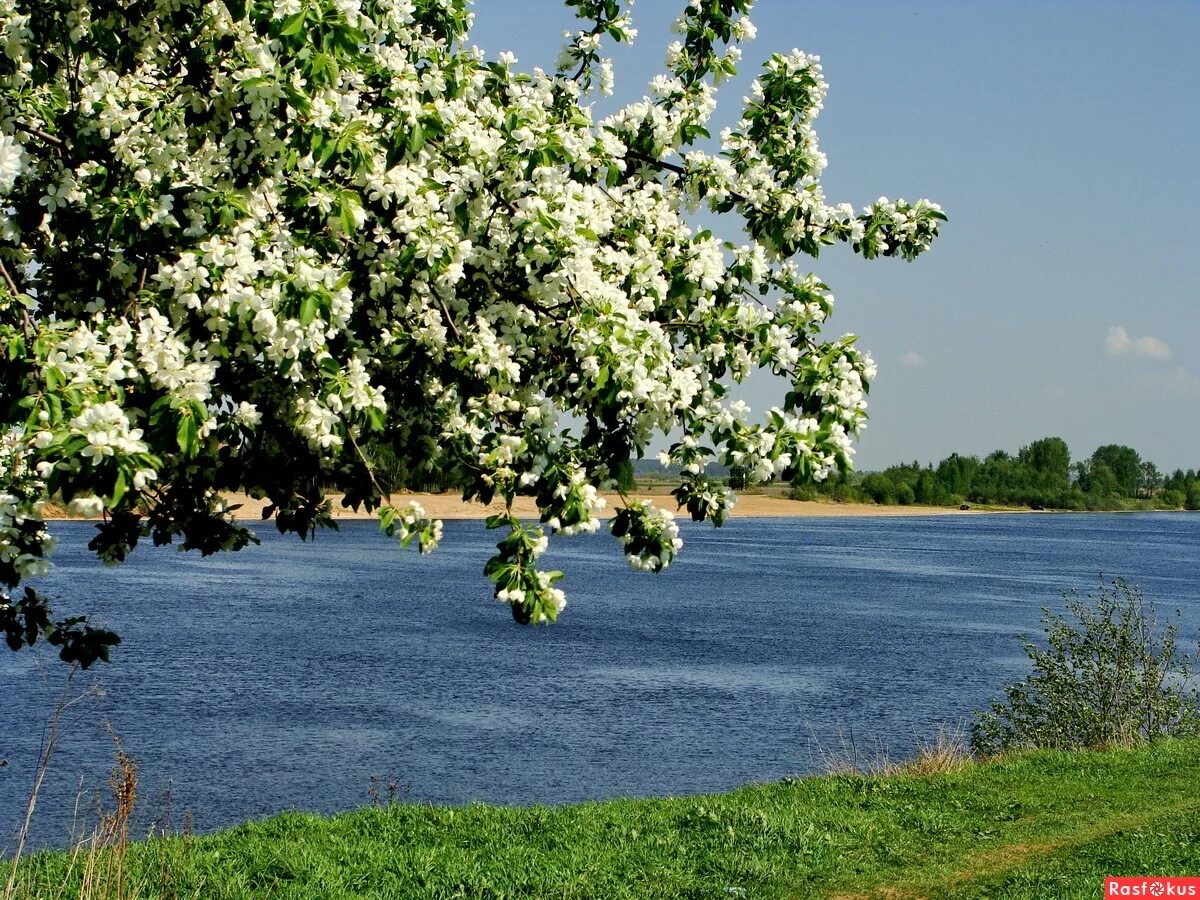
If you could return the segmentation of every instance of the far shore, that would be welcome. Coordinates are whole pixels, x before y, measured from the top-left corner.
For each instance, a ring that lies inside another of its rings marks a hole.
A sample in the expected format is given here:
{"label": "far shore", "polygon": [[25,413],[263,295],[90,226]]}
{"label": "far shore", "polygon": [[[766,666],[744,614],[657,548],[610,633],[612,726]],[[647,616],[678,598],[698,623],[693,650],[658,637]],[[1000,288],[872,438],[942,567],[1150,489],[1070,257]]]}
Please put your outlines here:
{"label": "far shore", "polygon": [[[1085,510],[1041,509],[983,504],[968,506],[893,505],[827,500],[792,500],[781,489],[768,487],[749,493],[739,493],[730,515],[734,518],[869,518],[970,516],[1008,514],[1091,512],[1122,514],[1158,512],[1176,512],[1180,510]],[[480,520],[504,512],[504,504],[498,500],[487,505],[465,501],[456,493],[405,492],[391,495],[391,503],[398,508],[418,503],[430,518],[445,520]],[[647,489],[629,491],[625,499],[615,492],[603,492],[608,506],[598,516],[606,520],[627,501],[646,499],[686,520],[687,510],[678,509],[675,500],[666,489],[654,486]],[[238,493],[228,493],[223,497],[234,509],[235,520],[261,521],[269,501]],[[331,492],[326,495],[331,505],[332,517],[337,520],[376,520],[375,514],[342,506],[343,493]],[[75,516],[60,502],[48,502],[42,516],[47,521],[90,520],[99,516]],[[539,512],[532,497],[517,497],[512,508],[518,519],[539,519]]]}
{"label": "far shore", "polygon": [[[926,516],[963,516],[1005,513],[1029,513],[1029,508],[981,506],[964,510],[954,507],[911,505],[906,506],[830,501],[793,500],[779,494],[739,493],[731,514],[733,518],[903,517]],[[418,503],[430,518],[446,520],[479,520],[504,511],[503,502],[495,501],[488,505],[465,501],[457,493],[394,493],[390,499],[397,508]],[[236,507],[235,518],[245,521],[261,521],[268,502],[241,494],[229,494],[224,497],[230,505]],[[667,491],[650,489],[629,492],[628,500],[648,499],[661,508],[673,511],[681,518],[687,518],[686,510],[676,510],[676,501]],[[331,503],[333,519],[342,520],[375,520],[375,514],[342,506],[342,494],[332,492],[327,496]],[[512,511],[521,519],[536,519],[540,515],[532,497],[517,497]],[[53,521],[99,518],[72,516],[60,503],[50,503],[46,510],[46,520]],[[619,494],[606,492],[607,507],[599,516],[604,520],[624,503]]]}
{"label": "far shore", "polygon": [[[739,495],[730,515],[736,518],[845,517],[956,516],[997,512],[1025,512],[1029,510],[987,508],[963,510],[957,508],[926,506],[886,506],[871,504],[792,500],[785,497],[750,493]],[[498,501],[487,505],[462,500],[458,494],[407,493],[392,495],[392,503],[399,508],[417,502],[431,518],[448,520],[479,520],[504,511],[503,503]],[[239,495],[228,497],[231,504],[241,504],[236,516],[246,520],[261,520],[265,501]],[[659,507],[675,511],[676,500],[668,492],[634,491],[628,495],[629,499],[649,499]],[[334,517],[338,519],[374,519],[374,514],[354,510],[341,506],[341,494],[330,494]],[[539,513],[532,497],[517,497],[512,510],[522,519],[536,519]],[[623,505],[622,497],[614,493],[604,493],[608,505],[600,517],[605,518]],[[680,511],[679,515],[686,516],[686,511]]]}

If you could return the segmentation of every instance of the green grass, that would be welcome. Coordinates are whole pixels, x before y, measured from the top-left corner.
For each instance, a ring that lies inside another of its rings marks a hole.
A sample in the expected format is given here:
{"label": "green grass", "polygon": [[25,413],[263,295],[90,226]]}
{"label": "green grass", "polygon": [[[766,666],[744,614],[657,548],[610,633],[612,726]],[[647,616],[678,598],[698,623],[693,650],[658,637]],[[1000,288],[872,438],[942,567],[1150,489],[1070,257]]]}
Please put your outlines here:
{"label": "green grass", "polygon": [[[1200,741],[1169,741],[1145,748],[1102,752],[1040,752],[930,776],[827,776],[746,787],[723,795],[653,800],[620,800],[558,808],[438,807],[404,805],[362,810],[328,818],[294,812],[207,836],[158,840],[131,846],[126,864],[129,882],[145,897],[258,898],[426,897],[695,898],[768,897],[1099,898],[1105,874],[1200,874]],[[79,896],[66,853],[45,853],[26,859],[19,868],[20,897]]]}

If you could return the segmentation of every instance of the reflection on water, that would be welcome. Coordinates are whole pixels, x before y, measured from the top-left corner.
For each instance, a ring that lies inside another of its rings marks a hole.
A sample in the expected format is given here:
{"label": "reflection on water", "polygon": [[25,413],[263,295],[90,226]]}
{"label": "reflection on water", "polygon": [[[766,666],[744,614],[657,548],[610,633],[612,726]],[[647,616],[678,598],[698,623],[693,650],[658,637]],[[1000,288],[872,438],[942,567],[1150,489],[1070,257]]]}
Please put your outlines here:
{"label": "reflection on water", "polygon": [[[1196,636],[1200,518],[1183,514],[1152,515],[988,516],[899,519],[738,520],[721,530],[685,525],[687,547],[678,564],[657,578],[628,571],[611,539],[602,535],[553,541],[548,565],[566,570],[570,606],[557,627],[524,630],[494,601],[479,569],[496,538],[477,523],[448,523],[444,547],[429,558],[400,552],[369,523],[350,523],[306,546],[263,529],[263,545],[212,559],[146,548],[117,570],[104,570],[84,549],[92,526],[66,523],[56,573],[47,586],[63,611],[91,611],[125,637],[112,665],[99,670],[106,693],[68,730],[40,803],[37,842],[63,843],[77,783],[102,784],[113,756],[101,723],[108,721],[141,763],[144,785],[172,783],[176,808],[190,808],[199,828],[212,828],[294,807],[328,812],[364,804],[372,775],[397,775],[417,800],[436,802],[558,803],[610,796],[713,791],[811,769],[819,760],[813,738],[836,746],[839,727],[903,753],[942,723],[962,724],[1023,669],[1016,634],[1037,631],[1040,606],[1056,604],[1056,587],[1092,588],[1099,572],[1126,576],[1167,607],[1185,609],[1187,637]],[[17,820],[61,667],[49,660],[41,675],[32,654],[0,652],[0,759],[0,843]]]}

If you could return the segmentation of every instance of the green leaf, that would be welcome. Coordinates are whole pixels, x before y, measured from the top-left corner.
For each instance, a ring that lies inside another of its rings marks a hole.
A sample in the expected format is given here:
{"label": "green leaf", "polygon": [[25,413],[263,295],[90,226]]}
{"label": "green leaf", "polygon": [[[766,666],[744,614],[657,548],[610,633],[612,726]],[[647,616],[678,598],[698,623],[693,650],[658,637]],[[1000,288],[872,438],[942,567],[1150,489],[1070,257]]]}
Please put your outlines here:
{"label": "green leaf", "polygon": [[110,508],[114,509],[117,507],[127,491],[127,484],[124,468],[118,470],[112,493]]}
{"label": "green leaf", "polygon": [[301,10],[300,12],[286,18],[280,31],[280,36],[288,36],[297,34],[303,29],[307,14],[307,10]]}
{"label": "green leaf", "polygon": [[191,409],[184,409],[177,430],[177,443],[182,453],[189,458],[195,456],[199,449],[198,426]]}
{"label": "green leaf", "polygon": [[306,294],[302,301],[299,310],[299,321],[301,326],[307,326],[315,319],[318,308],[315,296],[311,294]]}
{"label": "green leaf", "polygon": [[425,132],[423,126],[418,121],[409,132],[407,144],[409,153],[415,157],[425,144]]}

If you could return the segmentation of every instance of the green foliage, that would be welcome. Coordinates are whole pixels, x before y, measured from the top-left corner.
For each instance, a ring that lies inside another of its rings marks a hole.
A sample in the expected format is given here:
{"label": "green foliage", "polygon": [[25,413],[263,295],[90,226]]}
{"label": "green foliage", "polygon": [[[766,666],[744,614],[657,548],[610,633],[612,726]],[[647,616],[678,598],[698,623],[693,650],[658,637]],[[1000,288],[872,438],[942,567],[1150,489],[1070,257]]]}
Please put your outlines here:
{"label": "green foliage", "polygon": [[1092,461],[1088,463],[1081,463],[1078,469],[1079,473],[1079,485],[1089,496],[1097,498],[1115,498],[1121,496],[1121,485],[1111,468],[1106,463]]}
{"label": "green foliage", "polygon": [[1180,509],[1185,508],[1186,496],[1182,491],[1172,490],[1163,490],[1158,496],[1161,506],[1166,509]]}
{"label": "green foliage", "polygon": [[[443,807],[398,803],[326,818],[294,812],[205,836],[169,838],[131,844],[125,862],[128,879],[142,897],[203,897],[207,900],[352,897],[411,898],[801,898],[831,896],[1094,898],[1106,874],[1186,874],[1200,871],[1200,742],[1171,741],[1146,748],[1098,753],[1041,752],[928,777],[839,776],[792,779],[717,795],[663,799],[618,800],[553,808]],[[43,853],[24,860],[18,870],[16,900],[77,895],[85,862],[66,853]]]}
{"label": "green foliage", "polygon": [[[1071,465],[1069,447],[1061,437],[1045,437],[1021,448],[1015,456],[998,449],[982,459],[953,453],[934,466],[911,462],[891,466],[882,471],[863,474],[845,473],[807,489],[799,483],[791,495],[798,500],[820,496],[859,502],[956,506],[964,502],[1008,506],[1024,506],[1074,510],[1143,509],[1200,509],[1200,479],[1195,471],[1177,471],[1165,479],[1153,463],[1141,460],[1133,448],[1105,444],[1088,459]],[[1122,474],[1118,477],[1111,465],[1116,465]]]}
{"label": "green foliage", "polygon": [[1154,463],[1148,460],[1143,460],[1140,465],[1138,481],[1136,491],[1138,496],[1151,497],[1163,486],[1164,479]]}
{"label": "green foliage", "polygon": [[874,502],[882,504],[895,503],[895,490],[893,480],[883,473],[870,473],[862,480],[862,489]]}
{"label": "green foliage", "polygon": [[953,452],[949,457],[941,461],[937,468],[937,477],[950,493],[964,496],[969,493],[972,482],[980,466],[979,459],[969,456],[965,457]]}
{"label": "green foliage", "polygon": [[1194,480],[1187,485],[1186,490],[1185,508],[1188,510],[1200,510],[1200,481]]}
{"label": "green foliage", "polygon": [[987,754],[1030,748],[1070,749],[1152,741],[1167,736],[1200,734],[1200,692],[1190,685],[1197,661],[1178,651],[1178,622],[1160,626],[1153,603],[1146,600],[1138,588],[1119,578],[1101,584],[1097,594],[1080,597],[1076,592],[1063,592],[1067,614],[1043,610],[1045,645],[1022,639],[1034,671],[1027,679],[1005,687],[1006,698],[978,716],[972,731],[972,749]]}
{"label": "green foliage", "polygon": [[0,631],[10,649],[16,650],[26,645],[32,646],[42,636],[49,644],[58,648],[60,658],[66,663],[78,663],[85,670],[98,661],[108,662],[112,648],[120,643],[120,637],[111,631],[91,626],[83,616],[69,617],[58,621],[52,620],[48,600],[30,587],[26,587],[22,599],[13,598],[8,602],[0,605]]}
{"label": "green foliage", "polygon": [[1097,448],[1091,458],[1090,462],[1093,469],[1103,464],[1111,473],[1121,496],[1135,496],[1139,484],[1142,462],[1138,453],[1131,448],[1121,445],[1109,444]]}
{"label": "green foliage", "polygon": [[1055,479],[1064,480],[1068,479],[1071,462],[1069,448],[1065,441],[1058,437],[1048,437],[1033,442],[1019,451],[1018,456],[1019,463],[1038,473],[1043,474]]}

